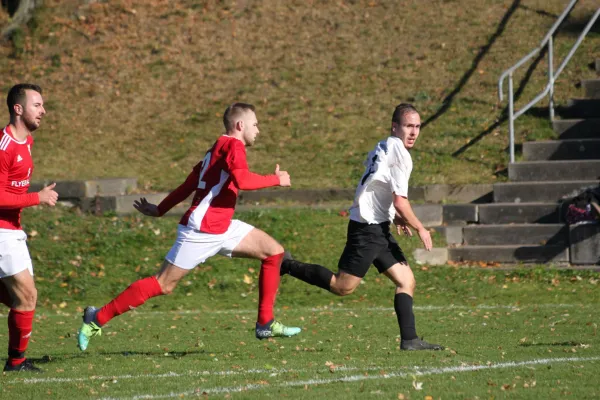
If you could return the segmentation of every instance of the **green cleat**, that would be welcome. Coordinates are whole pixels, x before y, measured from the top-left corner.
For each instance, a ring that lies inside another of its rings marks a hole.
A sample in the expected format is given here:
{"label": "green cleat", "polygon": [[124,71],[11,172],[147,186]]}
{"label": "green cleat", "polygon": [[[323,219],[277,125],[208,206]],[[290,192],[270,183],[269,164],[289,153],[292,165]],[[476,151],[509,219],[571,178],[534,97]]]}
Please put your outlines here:
{"label": "green cleat", "polygon": [[83,322],[77,336],[78,346],[81,351],[85,351],[87,349],[90,339],[95,336],[100,336],[102,331],[100,326],[97,325],[94,321],[95,314],[97,310],[95,307],[89,306],[84,311]]}
{"label": "green cleat", "polygon": [[256,324],[255,335],[256,333],[256,338],[260,339],[260,340],[272,337],[289,337],[297,335],[301,332],[301,328],[295,327],[288,327],[284,325],[280,322],[275,320],[270,323],[263,325]]}

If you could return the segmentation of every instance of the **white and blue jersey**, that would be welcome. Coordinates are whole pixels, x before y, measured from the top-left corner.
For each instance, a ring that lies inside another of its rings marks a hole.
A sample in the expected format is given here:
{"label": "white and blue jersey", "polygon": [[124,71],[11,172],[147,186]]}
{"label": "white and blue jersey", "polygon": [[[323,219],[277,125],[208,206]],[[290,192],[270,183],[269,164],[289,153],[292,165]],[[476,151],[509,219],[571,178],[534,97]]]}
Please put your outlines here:
{"label": "white and blue jersey", "polygon": [[413,165],[411,156],[401,140],[393,135],[379,142],[369,154],[364,164],[366,169],[358,184],[355,194],[354,202],[350,209],[350,219],[359,222],[373,224],[392,221],[395,215],[395,210],[393,204],[393,194],[408,197],[408,184]]}

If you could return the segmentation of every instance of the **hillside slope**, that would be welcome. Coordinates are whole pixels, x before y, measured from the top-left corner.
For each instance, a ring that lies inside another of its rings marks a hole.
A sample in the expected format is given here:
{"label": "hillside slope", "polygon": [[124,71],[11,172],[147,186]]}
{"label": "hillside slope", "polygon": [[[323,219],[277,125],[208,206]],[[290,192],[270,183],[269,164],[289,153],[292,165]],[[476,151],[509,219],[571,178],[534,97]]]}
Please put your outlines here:
{"label": "hillside slope", "polygon": [[[256,146],[249,151],[250,167],[261,173],[271,172],[277,162],[291,173],[294,187],[351,187],[362,172],[362,160],[375,141],[387,135],[391,113],[397,102],[412,101],[422,112],[423,121],[430,119],[414,152],[415,167],[411,184],[485,182],[500,180],[507,163],[507,124],[492,129],[504,105],[498,105],[496,83],[500,73],[536,46],[567,3],[559,0],[363,1],[257,1],[127,0],[101,1],[47,0],[26,32],[25,44],[16,49],[6,44],[0,48],[4,61],[0,66],[3,93],[17,81],[33,81],[43,86],[49,114],[36,134],[34,179],[66,179],[136,175],[147,190],[171,189],[179,183],[222,131],[221,114],[231,101],[256,103],[262,130]],[[587,66],[599,53],[600,34],[588,37],[557,83],[556,94],[558,105],[579,94],[575,83],[594,74]],[[560,60],[575,39],[574,32],[592,12],[594,2],[581,2],[556,40],[556,58]],[[551,136],[544,107],[517,122],[517,141]],[[519,104],[529,101],[545,83],[545,58],[534,72]],[[516,78],[516,85],[525,74],[525,67]],[[0,115],[6,121],[6,109]]]}

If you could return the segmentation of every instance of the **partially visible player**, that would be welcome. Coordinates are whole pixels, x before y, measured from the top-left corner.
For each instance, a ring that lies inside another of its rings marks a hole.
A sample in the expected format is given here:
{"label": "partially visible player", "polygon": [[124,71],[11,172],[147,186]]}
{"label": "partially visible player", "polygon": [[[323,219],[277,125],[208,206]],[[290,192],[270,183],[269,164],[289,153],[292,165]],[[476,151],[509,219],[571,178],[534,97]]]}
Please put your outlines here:
{"label": "partially visible player", "polygon": [[354,202],[350,209],[350,220],[348,225],[346,245],[338,263],[338,270],[336,274],[321,265],[303,263],[288,257],[283,261],[281,271],[308,283],[322,288],[340,296],[351,294],[358,286],[372,264],[395,284],[394,306],[401,335],[401,350],[442,350],[443,346],[426,342],[417,336],[413,311],[413,297],[416,284],[413,273],[402,251],[391,233],[390,225],[393,220],[399,234],[403,232],[408,235],[412,236],[409,226],[416,230],[425,248],[429,251],[432,247],[430,233],[416,217],[408,200],[408,184],[413,165],[410,153],[420,133],[421,122],[419,114],[414,106],[404,103],[397,106],[393,112],[390,136],[376,144],[375,148],[368,154],[365,164],[366,169],[357,187]]}
{"label": "partially visible player", "polygon": [[37,298],[37,292],[34,281],[32,263],[26,243],[27,236],[21,226],[20,220],[22,208],[42,204],[54,206],[59,196],[53,189],[54,183],[35,193],[27,193],[33,168],[31,149],[33,142],[32,133],[39,128],[41,120],[46,113],[43,104],[42,89],[36,85],[23,83],[13,86],[8,93],[7,102],[10,118],[10,122],[3,130],[0,136],[0,301],[10,308],[8,319],[8,358],[3,371],[41,371],[30,361],[24,357],[32,332],[32,325]]}
{"label": "partially visible player", "polygon": [[116,316],[140,306],[153,297],[171,293],[179,282],[188,272],[207,259],[217,254],[232,257],[252,258],[261,260],[261,269],[259,277],[259,305],[255,334],[258,339],[295,336],[300,332],[300,328],[285,326],[273,318],[273,307],[280,280],[280,267],[284,251],[281,245],[266,233],[240,220],[232,220],[239,190],[253,190],[270,187],[291,185],[289,174],[277,165],[273,175],[262,176],[249,171],[246,159],[246,146],[252,146],[259,132],[254,106],[243,103],[234,103],[226,109],[223,118],[226,131],[207,152],[203,160],[196,165],[183,184],[173,191],[157,206],[142,198],[134,203],[136,209],[147,216],[160,217],[195,192],[192,205],[179,222],[177,239],[168,254],[160,270],[156,275],[136,281],[123,292],[102,308],[87,307],[84,311],[83,322],[78,335],[78,345],[81,351],[85,351],[92,336],[100,335],[102,326]]}

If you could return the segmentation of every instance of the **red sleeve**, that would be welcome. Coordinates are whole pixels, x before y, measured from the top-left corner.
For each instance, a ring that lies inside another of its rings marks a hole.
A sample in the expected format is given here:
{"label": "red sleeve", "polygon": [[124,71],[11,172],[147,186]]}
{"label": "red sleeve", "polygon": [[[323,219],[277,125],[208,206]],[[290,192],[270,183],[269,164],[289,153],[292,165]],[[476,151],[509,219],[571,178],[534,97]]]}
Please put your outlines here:
{"label": "red sleeve", "polygon": [[275,175],[269,175],[265,176],[250,172],[247,162],[245,146],[239,141],[235,140],[232,145],[227,158],[227,163],[234,183],[240,190],[255,190],[269,187],[278,186],[280,182],[278,177]]}
{"label": "red sleeve", "polygon": [[10,156],[4,151],[0,151],[0,208],[9,209],[17,209],[37,205],[39,204],[39,197],[38,193],[34,193],[16,194],[8,192],[6,189],[8,185],[8,173],[10,166]]}
{"label": "red sleeve", "polygon": [[255,190],[275,186],[279,186],[280,182],[279,177],[275,175],[268,175],[264,176],[259,174],[253,173],[247,169],[237,169],[232,171],[231,170],[234,184],[241,190]]}
{"label": "red sleeve", "polygon": [[194,167],[193,171],[189,174],[184,183],[183,183],[166,197],[158,206],[159,215],[162,216],[172,208],[186,199],[196,190],[198,186],[201,162]]}

